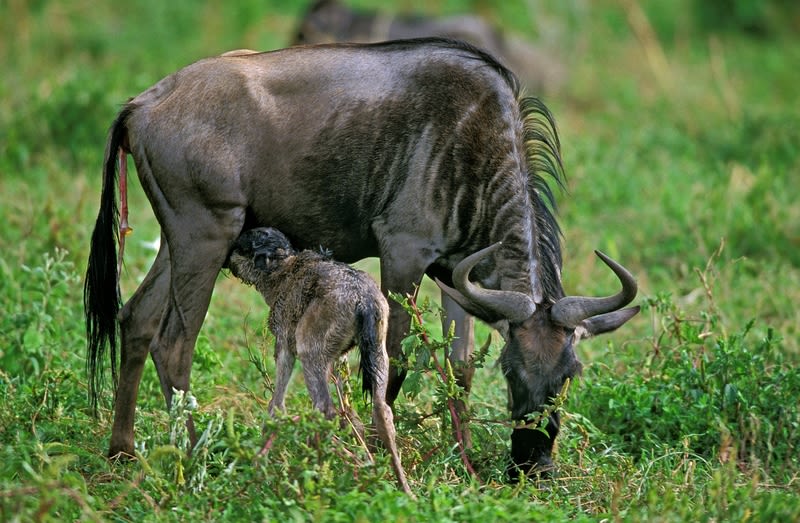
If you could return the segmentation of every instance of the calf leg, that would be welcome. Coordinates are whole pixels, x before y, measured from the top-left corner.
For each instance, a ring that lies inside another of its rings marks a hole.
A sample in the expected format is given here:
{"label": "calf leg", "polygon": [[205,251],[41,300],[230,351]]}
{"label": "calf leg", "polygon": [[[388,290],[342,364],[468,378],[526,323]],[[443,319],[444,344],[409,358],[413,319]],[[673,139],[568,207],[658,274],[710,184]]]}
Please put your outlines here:
{"label": "calf leg", "polygon": [[121,337],[121,358],[119,380],[115,398],[114,419],[109,450],[109,457],[134,454],[134,421],[136,401],[143,369],[149,350],[149,346],[157,330],[168,292],[170,275],[168,247],[162,237],[161,246],[154,262],[143,282],[120,311],[119,318]]}
{"label": "calf leg", "polygon": [[381,353],[374,358],[377,364],[372,394],[373,398],[373,419],[378,435],[384,446],[390,453],[392,466],[399,485],[408,496],[414,497],[402,466],[396,442],[396,431],[393,419],[393,414],[391,409],[384,399],[386,394],[389,364],[385,348],[381,346]]}
{"label": "calf leg", "polygon": [[322,353],[323,345],[302,345],[298,339],[298,356],[302,364],[305,382],[314,407],[322,412],[328,419],[332,419],[336,414],[336,410],[333,403],[328,386],[328,379],[331,369],[331,362]]}
{"label": "calf leg", "polygon": [[281,411],[285,410],[285,397],[288,387],[296,358],[294,354],[290,348],[289,343],[284,336],[280,334],[276,336],[275,349],[276,371],[276,378],[273,395],[268,408],[270,415],[274,414],[275,408]]}

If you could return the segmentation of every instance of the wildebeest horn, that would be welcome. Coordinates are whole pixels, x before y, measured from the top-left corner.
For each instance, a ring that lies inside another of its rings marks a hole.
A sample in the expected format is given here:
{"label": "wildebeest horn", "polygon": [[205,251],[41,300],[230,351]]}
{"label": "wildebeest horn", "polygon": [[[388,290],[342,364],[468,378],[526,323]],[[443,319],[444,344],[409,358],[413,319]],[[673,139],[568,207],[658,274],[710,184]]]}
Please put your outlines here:
{"label": "wildebeest horn", "polygon": [[634,299],[637,293],[637,284],[630,272],[621,265],[601,252],[595,251],[596,255],[602,259],[605,264],[609,266],[619,279],[623,287],[621,291],[615,295],[607,297],[591,297],[571,296],[563,298],[554,304],[551,310],[551,319],[556,323],[566,327],[574,327],[591,318],[587,325],[593,333],[607,332],[620,326],[637,312],[638,308],[627,309],[623,311],[618,310]]}
{"label": "wildebeest horn", "polygon": [[531,296],[520,292],[485,289],[474,284],[469,279],[469,274],[471,270],[478,262],[501,246],[501,241],[465,257],[453,270],[452,276],[455,289],[451,288],[437,280],[440,287],[466,310],[488,321],[497,321],[503,319],[513,322],[520,322],[530,317],[535,310],[536,306]]}

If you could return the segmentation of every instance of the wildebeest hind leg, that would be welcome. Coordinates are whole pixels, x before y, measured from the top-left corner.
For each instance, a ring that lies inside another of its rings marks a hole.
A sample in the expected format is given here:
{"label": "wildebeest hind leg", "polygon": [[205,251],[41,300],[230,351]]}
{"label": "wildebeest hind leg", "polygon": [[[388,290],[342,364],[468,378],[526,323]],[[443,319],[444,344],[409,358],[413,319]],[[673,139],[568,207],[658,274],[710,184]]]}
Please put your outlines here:
{"label": "wildebeest hind leg", "polygon": [[114,421],[109,449],[109,456],[126,455],[134,455],[134,420],[136,401],[143,368],[148,354],[150,344],[157,331],[169,288],[169,257],[167,243],[163,239],[156,258],[145,279],[120,311],[119,318],[121,337],[121,360],[118,385],[115,398]]}
{"label": "wildebeest hind leg", "polygon": [[[207,312],[216,278],[228,254],[229,249],[240,232],[244,221],[244,210],[236,208],[225,213],[220,212],[212,214],[206,208],[196,209],[187,209],[179,217],[173,214],[168,222],[161,220],[170,250],[170,287],[162,318],[151,348],[151,352],[168,408],[172,405],[173,389],[189,391],[191,367],[196,340]],[[196,444],[193,423],[190,417],[187,423],[192,444]]]}
{"label": "wildebeest hind leg", "polygon": [[300,337],[297,342],[297,354],[302,364],[305,382],[314,406],[330,419],[337,414],[328,387],[328,379],[330,371],[331,363],[324,355],[324,346],[320,344],[311,344],[305,345]]}

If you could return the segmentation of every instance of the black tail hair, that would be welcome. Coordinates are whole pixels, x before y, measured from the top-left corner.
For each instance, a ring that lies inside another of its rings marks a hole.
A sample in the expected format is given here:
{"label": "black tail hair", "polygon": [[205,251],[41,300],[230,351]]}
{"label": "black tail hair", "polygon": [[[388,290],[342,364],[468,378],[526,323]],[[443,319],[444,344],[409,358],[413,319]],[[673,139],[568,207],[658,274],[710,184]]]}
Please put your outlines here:
{"label": "black tail hair", "polygon": [[357,342],[360,352],[360,366],[359,371],[362,382],[362,390],[365,395],[372,395],[376,380],[377,364],[376,357],[382,349],[378,335],[381,316],[381,310],[370,303],[359,302],[356,309],[356,318]]}
{"label": "black tail hair", "polygon": [[108,346],[110,350],[112,379],[115,387],[117,382],[117,370],[116,366],[118,330],[117,315],[121,306],[121,298],[117,270],[117,255],[119,212],[116,197],[116,189],[118,176],[117,165],[118,153],[127,137],[126,122],[133,108],[129,104],[121,111],[111,127],[108,141],[106,146],[100,207],[91,239],[90,250],[84,286],[84,307],[87,341],[87,366],[90,404],[93,414],[97,413],[98,396],[103,387],[103,379],[102,358]]}

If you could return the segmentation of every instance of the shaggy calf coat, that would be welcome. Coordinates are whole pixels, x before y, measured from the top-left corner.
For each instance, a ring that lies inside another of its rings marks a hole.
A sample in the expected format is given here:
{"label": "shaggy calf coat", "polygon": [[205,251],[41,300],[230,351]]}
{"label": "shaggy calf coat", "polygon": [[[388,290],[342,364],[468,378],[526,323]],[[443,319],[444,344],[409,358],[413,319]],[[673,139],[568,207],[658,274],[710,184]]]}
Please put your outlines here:
{"label": "shaggy calf coat", "polygon": [[275,338],[276,377],[274,394],[269,406],[270,414],[276,409],[284,410],[284,400],[296,357],[301,361],[305,380],[314,406],[330,418],[337,414],[327,385],[333,363],[355,345],[359,345],[361,358],[360,369],[363,391],[372,395],[374,421],[378,435],[389,452],[398,482],[405,492],[411,494],[398,454],[392,411],[385,401],[389,363],[385,344],[389,311],[388,305],[378,286],[370,276],[343,263],[335,262],[323,253],[308,250],[296,251],[280,231],[268,227],[246,230],[236,241],[228,261],[229,268],[236,277],[257,289],[270,307],[269,327]]}

